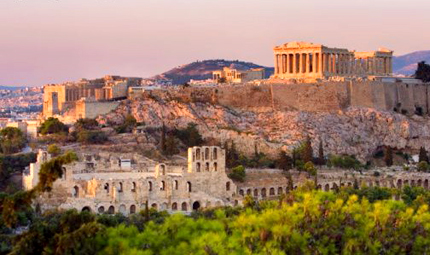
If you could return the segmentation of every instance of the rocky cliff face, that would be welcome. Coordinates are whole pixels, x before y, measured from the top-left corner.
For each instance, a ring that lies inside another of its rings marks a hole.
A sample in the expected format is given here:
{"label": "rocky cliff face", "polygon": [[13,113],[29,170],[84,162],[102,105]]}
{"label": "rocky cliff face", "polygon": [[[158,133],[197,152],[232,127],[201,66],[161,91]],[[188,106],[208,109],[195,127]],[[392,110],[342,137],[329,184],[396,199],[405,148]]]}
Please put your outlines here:
{"label": "rocky cliff face", "polygon": [[273,112],[261,111],[243,111],[239,112],[222,106],[205,103],[189,103],[179,102],[175,100],[147,98],[123,102],[116,111],[99,117],[98,121],[102,124],[115,123],[121,123],[127,114],[131,114],[140,122],[144,122],[147,127],[160,127],[163,123],[169,127],[183,128],[190,122],[196,123],[202,135],[206,138],[213,138],[220,142],[234,140],[237,146],[242,152],[249,154],[253,153],[256,144],[260,151],[274,155],[281,149],[291,149],[308,136],[312,139],[314,151],[318,151],[319,142],[323,142],[325,154],[346,154],[355,155],[362,160],[369,159],[379,146],[390,146],[394,148],[418,150],[420,146],[425,146],[430,150],[430,119],[416,116],[410,117],[395,113],[385,112],[367,108],[351,108],[335,113],[315,113],[295,111],[277,111]]}

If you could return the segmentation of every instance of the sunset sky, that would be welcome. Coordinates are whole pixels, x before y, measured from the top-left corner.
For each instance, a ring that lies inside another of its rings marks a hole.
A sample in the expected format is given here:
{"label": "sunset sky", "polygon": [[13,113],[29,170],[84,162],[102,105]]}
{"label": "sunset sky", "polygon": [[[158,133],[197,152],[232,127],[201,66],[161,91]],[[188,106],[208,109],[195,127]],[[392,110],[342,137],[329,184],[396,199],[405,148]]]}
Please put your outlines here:
{"label": "sunset sky", "polygon": [[272,47],[290,41],[307,41],[331,46],[359,50],[375,50],[381,46],[392,49],[398,55],[418,50],[430,50],[430,0],[214,0],[0,0],[0,85],[34,86],[86,78],[94,78],[109,74],[128,76],[148,77],[168,70],[176,66],[198,60],[217,58],[245,60],[273,67]]}

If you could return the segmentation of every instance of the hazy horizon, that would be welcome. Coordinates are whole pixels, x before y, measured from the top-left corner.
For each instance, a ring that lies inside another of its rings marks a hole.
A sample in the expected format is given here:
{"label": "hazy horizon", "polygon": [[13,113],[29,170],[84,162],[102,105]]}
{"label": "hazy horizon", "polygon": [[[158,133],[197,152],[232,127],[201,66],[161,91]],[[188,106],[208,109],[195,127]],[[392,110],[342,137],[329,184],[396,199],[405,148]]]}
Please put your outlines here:
{"label": "hazy horizon", "polygon": [[80,78],[95,78],[110,74],[129,76],[148,77],[168,70],[174,67],[198,60],[215,59],[236,59],[273,67],[273,46],[291,41],[306,41],[361,51],[369,51],[384,47],[394,50],[396,55],[422,50],[430,50],[430,35],[413,31],[424,31],[430,22],[430,2],[423,0],[368,0],[356,1],[332,0],[328,1],[310,0],[295,1],[267,0],[236,0],[232,1],[220,0],[149,0],[145,1],[131,0],[46,0],[32,1],[3,0],[0,4],[1,13],[0,68],[0,85],[11,86],[40,86],[44,84],[76,80]]}

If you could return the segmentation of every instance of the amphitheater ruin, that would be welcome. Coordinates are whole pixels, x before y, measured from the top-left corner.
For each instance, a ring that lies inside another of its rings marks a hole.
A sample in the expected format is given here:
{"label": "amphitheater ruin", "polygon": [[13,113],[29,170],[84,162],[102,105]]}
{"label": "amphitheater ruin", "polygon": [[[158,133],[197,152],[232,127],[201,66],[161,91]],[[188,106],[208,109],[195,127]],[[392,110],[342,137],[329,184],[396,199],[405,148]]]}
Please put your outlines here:
{"label": "amphitheater ruin", "polygon": [[[204,146],[188,148],[188,158],[179,163],[160,163],[136,154],[126,154],[116,155],[108,153],[80,153],[78,162],[64,166],[62,179],[55,181],[52,191],[37,198],[36,202],[43,211],[53,209],[76,209],[80,211],[87,211],[110,214],[119,213],[126,215],[135,213],[148,207],[173,213],[178,211],[186,213],[203,208],[243,205],[244,196],[251,195],[255,200],[277,199],[289,190],[302,185],[309,180],[308,174],[290,170],[291,176],[291,183],[284,171],[276,169],[247,169],[245,182],[234,181],[228,177],[225,165],[225,150],[215,146]],[[334,190],[344,186],[363,185],[371,187],[376,186],[392,188],[401,188],[406,185],[419,186],[429,189],[430,175],[423,173],[409,172],[392,170],[383,171],[377,176],[369,172],[360,173],[356,171],[352,171],[328,169],[319,169],[317,177],[317,188],[327,191]],[[46,151],[39,151],[37,163],[32,163],[23,176],[23,185],[26,190],[33,188],[38,182],[38,175],[41,165],[52,158]]]}

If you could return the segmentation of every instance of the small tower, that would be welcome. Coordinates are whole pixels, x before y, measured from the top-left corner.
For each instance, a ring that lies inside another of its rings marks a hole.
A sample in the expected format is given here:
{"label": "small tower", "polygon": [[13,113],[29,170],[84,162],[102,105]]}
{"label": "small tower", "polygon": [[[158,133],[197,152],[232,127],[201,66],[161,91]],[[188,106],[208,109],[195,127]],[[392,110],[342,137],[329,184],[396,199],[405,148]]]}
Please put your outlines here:
{"label": "small tower", "polygon": [[188,172],[191,173],[219,172],[225,172],[225,150],[217,146],[206,146],[198,147],[196,146],[188,149]]}

